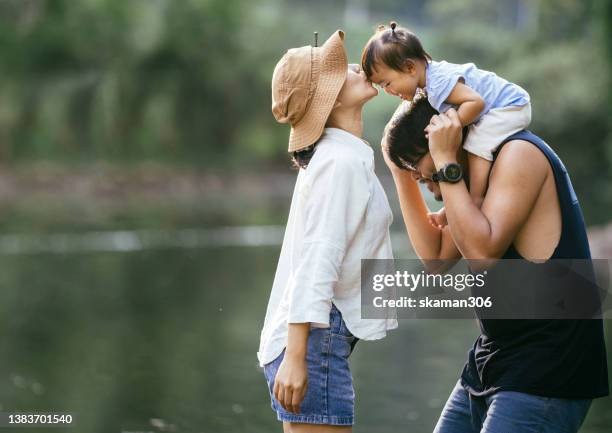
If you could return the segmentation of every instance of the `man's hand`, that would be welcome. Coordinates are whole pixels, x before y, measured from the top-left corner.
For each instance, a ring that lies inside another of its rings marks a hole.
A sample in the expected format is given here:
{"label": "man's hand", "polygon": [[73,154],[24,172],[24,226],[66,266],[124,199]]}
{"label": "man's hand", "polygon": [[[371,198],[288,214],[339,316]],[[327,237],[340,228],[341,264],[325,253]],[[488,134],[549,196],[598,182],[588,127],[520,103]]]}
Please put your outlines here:
{"label": "man's hand", "polygon": [[381,151],[385,162],[387,166],[391,172],[394,176],[398,174],[405,174],[407,171],[400,168],[390,159],[389,154],[388,145],[387,141],[388,133],[394,126],[397,119],[401,116],[408,110],[409,110],[410,104],[405,101],[399,104],[390,119],[385,126],[381,143]]}
{"label": "man's hand", "polygon": [[286,353],[282,361],[276,375],[273,388],[274,396],[284,409],[290,412],[296,413],[300,413],[300,405],[306,393],[308,377],[306,359],[302,356],[294,356]]}
{"label": "man's hand", "polygon": [[450,162],[456,162],[457,158],[457,151],[461,143],[461,134],[462,126],[456,111],[451,108],[446,112],[432,117],[429,125],[425,128],[425,132],[428,136],[429,140],[429,147],[433,161],[437,169]]}
{"label": "man's hand", "polygon": [[391,172],[393,174],[401,172],[401,169],[393,162],[389,156],[389,152],[387,143],[386,139],[387,137],[385,133],[381,141],[381,151],[385,162],[387,166]]}

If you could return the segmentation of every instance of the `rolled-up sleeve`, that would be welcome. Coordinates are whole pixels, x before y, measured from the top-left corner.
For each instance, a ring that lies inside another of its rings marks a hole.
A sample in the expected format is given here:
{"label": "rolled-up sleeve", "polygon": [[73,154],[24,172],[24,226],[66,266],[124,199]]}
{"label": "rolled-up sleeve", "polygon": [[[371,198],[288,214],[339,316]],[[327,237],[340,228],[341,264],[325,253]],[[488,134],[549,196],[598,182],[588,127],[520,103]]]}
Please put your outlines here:
{"label": "rolled-up sleeve", "polygon": [[347,249],[363,224],[370,196],[369,175],[364,162],[358,159],[329,159],[319,164],[308,167],[312,169],[304,194],[305,203],[304,214],[304,237],[297,267],[294,275],[290,301],[288,323],[314,322],[329,325],[329,316],[335,285],[340,276],[342,263]]}
{"label": "rolled-up sleeve", "polygon": [[449,106],[445,103],[452,91],[459,81],[464,79],[461,69],[455,65],[442,62],[433,67],[432,65],[427,76],[427,80],[426,89],[429,102],[437,111],[442,112]]}

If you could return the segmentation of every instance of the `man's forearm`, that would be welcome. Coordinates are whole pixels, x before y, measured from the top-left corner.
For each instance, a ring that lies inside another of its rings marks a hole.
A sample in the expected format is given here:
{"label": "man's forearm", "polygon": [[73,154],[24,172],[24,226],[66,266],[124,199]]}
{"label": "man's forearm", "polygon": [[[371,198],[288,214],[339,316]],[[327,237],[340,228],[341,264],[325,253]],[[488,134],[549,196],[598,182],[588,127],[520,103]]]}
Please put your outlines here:
{"label": "man's forearm", "polygon": [[472,199],[464,181],[453,184],[445,182],[440,183],[441,192],[444,198],[445,209],[449,227],[456,245],[463,257],[470,259],[479,259],[492,258],[498,253],[490,251],[491,239],[491,227],[489,221],[478,206],[476,206]]}
{"label": "man's forearm", "polygon": [[[484,202],[480,209],[473,201],[464,181],[456,183],[440,182],[441,193],[444,199],[448,224],[454,243],[464,258],[471,259],[496,259],[502,256],[528,218],[550,173],[550,164],[537,147],[518,139],[510,147],[506,146],[497,159],[496,170],[492,173]],[[458,150],[461,144],[461,124],[456,111],[451,108],[445,113],[433,116],[426,130],[429,135],[429,147],[435,167],[438,171],[449,163],[456,163]]]}
{"label": "man's forearm", "polygon": [[441,231],[432,227],[428,222],[427,217],[428,209],[417,183],[407,171],[395,171],[393,175],[397,191],[403,218],[410,241],[418,257],[425,260],[430,259],[436,259],[440,258],[441,244]]}

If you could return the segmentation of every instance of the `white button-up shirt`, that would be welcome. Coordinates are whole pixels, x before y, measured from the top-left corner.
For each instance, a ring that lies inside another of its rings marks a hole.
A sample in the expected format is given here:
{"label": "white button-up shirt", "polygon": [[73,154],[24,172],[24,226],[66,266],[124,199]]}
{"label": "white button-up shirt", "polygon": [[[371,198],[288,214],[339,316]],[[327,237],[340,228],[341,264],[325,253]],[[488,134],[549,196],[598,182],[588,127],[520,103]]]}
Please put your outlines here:
{"label": "white button-up shirt", "polygon": [[383,338],[387,330],[397,328],[397,321],[390,312],[387,319],[361,319],[361,259],[393,259],[389,230],[393,217],[386,195],[374,171],[373,149],[359,138],[341,129],[326,128],[306,169],[300,169],[294,191],[287,225],[261,336],[258,358],[261,366],[273,361],[287,345],[288,324],[310,322],[317,326],[329,326],[329,318],[332,302],[339,309],[350,332],[360,339],[371,340]]}

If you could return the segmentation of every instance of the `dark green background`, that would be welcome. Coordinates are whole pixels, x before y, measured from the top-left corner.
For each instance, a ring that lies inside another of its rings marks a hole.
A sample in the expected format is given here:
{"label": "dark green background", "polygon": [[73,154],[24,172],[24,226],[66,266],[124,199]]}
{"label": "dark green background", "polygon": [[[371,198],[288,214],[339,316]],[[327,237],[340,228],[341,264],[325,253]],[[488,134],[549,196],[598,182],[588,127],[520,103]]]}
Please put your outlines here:
{"label": "dark green background", "polygon": [[[605,229],[612,203],[612,108],[611,104],[612,8],[606,0],[431,0],[375,1],[185,0],[0,0],[0,411],[74,412],[78,426],[64,431],[96,433],[147,431],[208,432],[280,432],[255,355],[279,251],[278,238],[286,219],[295,176],[286,156],[288,127],[276,124],[270,112],[270,79],[274,65],[287,48],[310,44],[315,29],[323,40],[337,28],[345,29],[348,58],[355,63],[376,25],[393,19],[417,32],[434,59],[476,63],[526,87],[533,99],[533,131],[541,135],[564,159],[584,209],[592,239],[599,257],[611,257],[612,231]],[[380,342],[359,343],[351,360],[357,394],[357,432],[431,431],[478,331],[474,321],[418,321],[402,321],[399,329]],[[376,150],[385,123],[399,101],[382,94],[365,107],[365,135]],[[398,257],[413,257],[386,169],[377,150],[377,168],[395,212],[393,248]],[[612,398],[596,400],[582,432],[601,433],[612,430]],[[245,234],[262,226],[271,228],[258,239]],[[612,344],[610,322],[606,323],[609,348]]]}

